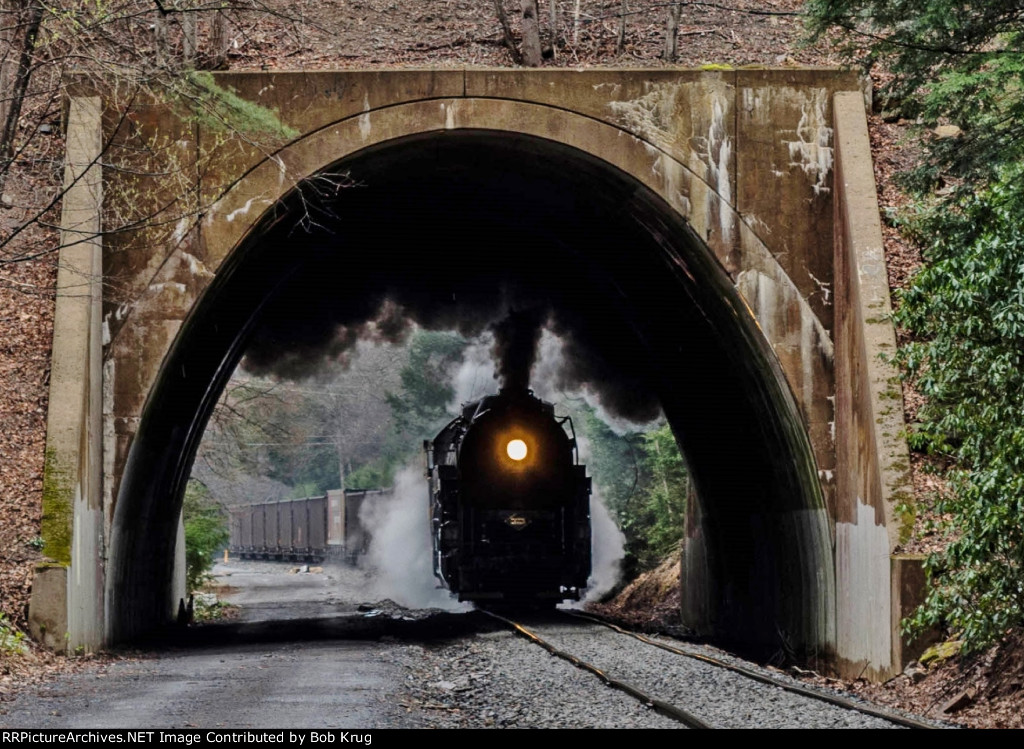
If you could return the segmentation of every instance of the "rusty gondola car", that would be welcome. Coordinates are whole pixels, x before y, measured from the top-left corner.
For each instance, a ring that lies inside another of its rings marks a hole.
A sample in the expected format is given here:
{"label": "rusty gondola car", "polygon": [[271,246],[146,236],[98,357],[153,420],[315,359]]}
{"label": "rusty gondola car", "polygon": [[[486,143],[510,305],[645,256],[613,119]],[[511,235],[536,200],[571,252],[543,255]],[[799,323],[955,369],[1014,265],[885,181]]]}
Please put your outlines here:
{"label": "rusty gondola car", "polygon": [[390,496],[390,490],[334,490],[320,496],[270,501],[229,508],[230,524],[229,554],[244,559],[279,560],[318,563],[331,559],[355,562],[368,549],[369,535],[359,519],[360,509],[365,501],[372,501]]}

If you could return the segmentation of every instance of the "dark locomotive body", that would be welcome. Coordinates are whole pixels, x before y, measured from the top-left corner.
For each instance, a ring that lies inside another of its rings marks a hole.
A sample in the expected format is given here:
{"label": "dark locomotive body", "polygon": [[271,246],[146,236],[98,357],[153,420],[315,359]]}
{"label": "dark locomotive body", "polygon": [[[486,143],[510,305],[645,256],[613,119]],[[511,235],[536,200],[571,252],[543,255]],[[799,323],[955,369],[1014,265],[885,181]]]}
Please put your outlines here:
{"label": "dark locomotive body", "polygon": [[[426,443],[430,487],[434,574],[462,601],[483,601],[509,603],[553,603],[566,599],[578,600],[591,571],[590,480],[579,462],[569,417],[556,418],[553,406],[533,396],[529,390],[505,391],[465,406],[461,415],[446,426],[433,441]],[[512,458],[510,443],[519,441],[522,458]]]}

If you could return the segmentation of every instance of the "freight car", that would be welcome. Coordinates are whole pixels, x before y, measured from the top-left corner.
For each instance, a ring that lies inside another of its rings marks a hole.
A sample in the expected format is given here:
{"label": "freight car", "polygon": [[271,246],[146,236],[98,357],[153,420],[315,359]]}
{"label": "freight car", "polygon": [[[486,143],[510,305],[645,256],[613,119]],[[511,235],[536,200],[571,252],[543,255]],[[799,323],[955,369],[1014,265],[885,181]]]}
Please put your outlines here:
{"label": "freight car", "polygon": [[460,601],[481,601],[504,604],[553,604],[566,599],[578,600],[591,571],[590,480],[580,463],[572,423],[568,417],[555,417],[553,405],[536,398],[530,390],[503,389],[499,394],[471,403],[431,441],[425,442],[430,490],[434,574]]}
{"label": "freight car", "polygon": [[371,538],[358,517],[364,502],[390,497],[390,490],[332,490],[321,496],[264,502],[229,508],[230,530],[229,553],[242,559],[284,560],[319,563],[329,558],[354,562],[367,550]]}

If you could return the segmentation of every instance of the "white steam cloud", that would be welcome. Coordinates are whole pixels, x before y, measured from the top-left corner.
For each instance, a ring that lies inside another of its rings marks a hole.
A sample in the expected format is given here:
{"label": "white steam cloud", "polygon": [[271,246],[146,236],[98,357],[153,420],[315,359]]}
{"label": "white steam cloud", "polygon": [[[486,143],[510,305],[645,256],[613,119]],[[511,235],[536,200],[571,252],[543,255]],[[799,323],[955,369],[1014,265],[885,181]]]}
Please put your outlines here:
{"label": "white steam cloud", "polygon": [[[432,561],[432,544],[429,520],[427,483],[421,468],[409,465],[397,474],[393,497],[362,504],[359,520],[372,536],[364,564],[372,578],[366,593],[379,599],[387,598],[409,608],[436,608],[455,611],[469,611],[471,604],[458,602],[450,592],[440,586],[433,574]],[[591,496],[592,554],[592,571],[583,601],[597,600],[615,587],[619,580],[621,562],[624,557],[624,537],[597,494]]]}
{"label": "white steam cloud", "polygon": [[[428,489],[423,467],[410,465],[396,475],[394,494],[390,499],[363,504],[359,519],[371,535],[371,543],[364,563],[372,575],[369,594],[415,608],[436,608],[465,611],[472,608],[470,604],[457,602],[454,596],[441,586],[433,574]],[[538,397],[556,404],[582,399],[595,410],[596,415],[614,431],[620,434],[644,429],[646,425],[641,425],[610,415],[601,405],[596,395],[585,388],[568,392],[561,387],[559,373],[563,366],[564,349],[561,339],[544,329],[531,373],[530,385]],[[592,537],[592,570],[583,601],[599,600],[619,583],[626,539],[602,501],[596,485],[590,502]],[[465,350],[462,362],[453,377],[454,397],[447,409],[456,415],[464,404],[497,392],[498,384],[493,354],[494,338],[486,332],[474,340]],[[583,437],[577,437],[581,462],[586,463],[589,457],[589,445]]]}
{"label": "white steam cloud", "polygon": [[371,594],[381,598],[388,598],[404,606],[415,608],[438,608],[450,610],[469,610],[472,606],[457,601],[447,590],[441,587],[433,574],[428,490],[423,468],[409,465],[396,475],[393,496],[386,500],[363,504],[360,513],[360,521],[372,536],[365,563],[373,577],[370,587]]}
{"label": "white steam cloud", "polygon": [[447,410],[454,415],[460,412],[463,404],[477,400],[486,395],[497,393],[497,384],[496,365],[492,356],[493,336],[488,333],[479,337],[467,346],[463,354],[463,360],[453,378],[454,397]]}
{"label": "white steam cloud", "polygon": [[621,563],[625,555],[625,536],[618,527],[596,491],[590,500],[592,543],[592,569],[583,601],[596,601],[615,588],[621,577]]}
{"label": "white steam cloud", "polygon": [[[602,404],[597,393],[585,385],[565,389],[561,373],[565,368],[563,340],[545,328],[541,334],[536,356],[530,374],[530,387],[539,398],[557,404],[581,399],[594,410],[596,416],[618,435],[648,430],[661,424],[660,417],[652,422],[639,423],[611,414]],[[447,410],[454,415],[460,411],[463,404],[477,400],[483,396],[496,393],[498,389],[497,365],[493,357],[494,336],[487,332],[475,338],[465,350],[461,364],[453,377],[454,397]]]}

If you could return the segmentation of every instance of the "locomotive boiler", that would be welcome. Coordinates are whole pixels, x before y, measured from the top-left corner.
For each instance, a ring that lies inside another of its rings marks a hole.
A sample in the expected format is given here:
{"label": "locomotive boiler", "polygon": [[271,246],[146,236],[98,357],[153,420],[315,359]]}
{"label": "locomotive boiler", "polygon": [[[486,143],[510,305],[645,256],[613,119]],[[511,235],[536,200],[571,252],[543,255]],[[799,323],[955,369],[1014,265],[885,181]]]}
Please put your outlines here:
{"label": "locomotive boiler", "polygon": [[425,442],[429,482],[434,575],[460,600],[516,605],[525,604],[553,605],[565,599],[578,600],[591,571],[590,480],[579,460],[571,419],[556,416],[553,405],[535,397],[529,389],[504,389],[499,393],[469,404],[431,441]]}

